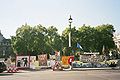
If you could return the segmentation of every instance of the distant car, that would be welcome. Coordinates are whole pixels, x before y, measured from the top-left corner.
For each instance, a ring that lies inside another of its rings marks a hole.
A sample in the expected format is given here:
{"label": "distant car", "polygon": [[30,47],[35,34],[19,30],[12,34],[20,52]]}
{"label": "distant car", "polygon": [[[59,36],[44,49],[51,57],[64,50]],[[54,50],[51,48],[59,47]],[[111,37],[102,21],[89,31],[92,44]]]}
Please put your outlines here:
{"label": "distant car", "polygon": [[7,69],[7,68],[4,62],[0,62],[0,73],[1,73]]}

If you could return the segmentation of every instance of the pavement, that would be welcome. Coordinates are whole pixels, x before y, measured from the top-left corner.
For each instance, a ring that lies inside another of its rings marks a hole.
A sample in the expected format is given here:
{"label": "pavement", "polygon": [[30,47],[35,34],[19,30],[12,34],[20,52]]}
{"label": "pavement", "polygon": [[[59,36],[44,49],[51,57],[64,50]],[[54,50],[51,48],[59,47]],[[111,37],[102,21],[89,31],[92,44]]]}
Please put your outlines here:
{"label": "pavement", "polygon": [[[71,70],[69,69],[63,69],[62,71],[80,71],[93,70],[120,70],[120,68],[118,67],[107,67],[105,68],[72,68]],[[17,72],[21,71],[19,72],[25,72],[30,71],[28,72],[32,71],[30,72],[34,71],[32,72],[37,71],[54,71],[49,67],[43,67],[39,69],[28,69],[20,70]],[[62,70],[55,70],[57,71],[61,71]]]}
{"label": "pavement", "polygon": [[109,70],[90,70],[74,71],[53,71],[49,69],[48,70],[42,71],[33,71],[21,70],[17,73],[7,73],[3,72],[5,73],[0,73],[0,80],[120,80],[120,70],[111,70],[113,69]]}

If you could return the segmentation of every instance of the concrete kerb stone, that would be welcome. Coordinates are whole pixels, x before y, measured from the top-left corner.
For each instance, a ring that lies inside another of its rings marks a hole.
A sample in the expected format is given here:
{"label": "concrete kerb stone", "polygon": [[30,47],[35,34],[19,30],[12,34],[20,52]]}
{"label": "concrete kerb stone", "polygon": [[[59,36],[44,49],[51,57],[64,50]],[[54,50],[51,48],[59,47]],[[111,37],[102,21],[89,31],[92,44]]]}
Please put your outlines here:
{"label": "concrete kerb stone", "polygon": [[[64,69],[61,71],[81,71],[94,70],[120,70],[120,67],[109,67],[105,68],[73,68],[70,70],[64,70]],[[38,71],[54,71],[49,67],[45,67],[43,66],[39,69],[26,69],[18,71],[20,72],[25,72]],[[58,71],[59,71],[59,70],[58,69]]]}
{"label": "concrete kerb stone", "polygon": [[118,67],[109,67],[105,68],[73,68],[72,71],[79,71],[92,70],[120,70],[120,68]]}

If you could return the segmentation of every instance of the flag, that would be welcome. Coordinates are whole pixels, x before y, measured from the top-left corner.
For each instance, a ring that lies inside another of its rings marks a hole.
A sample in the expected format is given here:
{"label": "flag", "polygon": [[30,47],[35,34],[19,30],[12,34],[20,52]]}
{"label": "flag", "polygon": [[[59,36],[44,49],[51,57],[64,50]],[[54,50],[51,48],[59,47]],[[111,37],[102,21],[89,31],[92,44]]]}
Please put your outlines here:
{"label": "flag", "polygon": [[78,43],[77,44],[77,48],[79,48],[83,50],[82,46]]}

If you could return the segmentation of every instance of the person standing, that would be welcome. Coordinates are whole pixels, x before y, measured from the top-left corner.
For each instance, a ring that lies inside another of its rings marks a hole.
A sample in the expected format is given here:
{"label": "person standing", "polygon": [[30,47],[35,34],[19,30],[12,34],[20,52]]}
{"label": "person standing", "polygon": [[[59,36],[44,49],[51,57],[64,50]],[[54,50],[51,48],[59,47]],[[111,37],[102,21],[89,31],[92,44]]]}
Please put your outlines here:
{"label": "person standing", "polygon": [[26,57],[24,60],[24,67],[27,67],[28,62]]}

